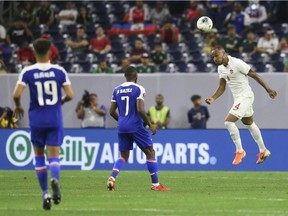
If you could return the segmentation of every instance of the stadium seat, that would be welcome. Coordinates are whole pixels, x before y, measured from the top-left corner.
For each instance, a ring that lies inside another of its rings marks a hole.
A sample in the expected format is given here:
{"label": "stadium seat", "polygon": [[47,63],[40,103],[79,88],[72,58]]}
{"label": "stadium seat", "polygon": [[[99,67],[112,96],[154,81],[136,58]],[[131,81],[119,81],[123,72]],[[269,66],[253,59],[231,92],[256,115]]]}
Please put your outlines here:
{"label": "stadium seat", "polygon": [[57,48],[59,52],[63,52],[67,50],[67,46],[66,46],[65,42],[58,42],[54,44]]}
{"label": "stadium seat", "polygon": [[254,70],[259,73],[267,72],[266,69],[267,69],[264,63],[260,62],[256,63],[254,63],[253,66]]}
{"label": "stadium seat", "polygon": [[177,64],[178,72],[183,73],[187,73],[187,64],[185,62],[181,62]]}
{"label": "stadium seat", "polygon": [[68,73],[71,73],[71,69],[72,65],[71,62],[62,62],[61,65]]}
{"label": "stadium seat", "polygon": [[284,66],[283,62],[276,62],[272,64],[275,69],[275,72],[284,72]]}
{"label": "stadium seat", "polygon": [[68,25],[66,28],[66,33],[70,35],[71,36],[72,36],[76,35],[77,27],[76,25]]}
{"label": "stadium seat", "polygon": [[179,51],[179,47],[178,43],[172,43],[167,45],[168,49],[167,51],[170,53],[180,52]]}
{"label": "stadium seat", "polygon": [[197,69],[196,72],[203,73],[204,73],[208,72],[207,68],[207,64],[203,62],[197,62],[199,63],[195,64]]}
{"label": "stadium seat", "polygon": [[81,64],[81,72],[84,73],[91,73],[94,71],[91,71],[91,63],[89,62],[85,62],[87,63]]}
{"label": "stadium seat", "polygon": [[114,53],[118,53],[123,51],[123,47],[122,43],[118,41],[114,41],[113,43],[112,41],[112,47],[111,52]]}

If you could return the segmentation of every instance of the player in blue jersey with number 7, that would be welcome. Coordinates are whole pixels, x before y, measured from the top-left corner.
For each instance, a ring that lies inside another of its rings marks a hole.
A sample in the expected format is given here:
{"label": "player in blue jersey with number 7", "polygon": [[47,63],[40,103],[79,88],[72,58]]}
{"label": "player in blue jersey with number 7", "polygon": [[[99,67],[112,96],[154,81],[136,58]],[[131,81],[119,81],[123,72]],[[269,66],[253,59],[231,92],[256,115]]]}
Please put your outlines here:
{"label": "player in blue jersey with number 7", "polygon": [[[42,189],[43,207],[44,210],[51,210],[52,199],[56,205],[60,203],[61,199],[61,195],[59,183],[60,169],[59,153],[63,138],[63,120],[62,116],[61,105],[71,100],[74,96],[70,81],[64,68],[49,63],[49,53],[51,42],[45,39],[37,39],[34,43],[35,55],[37,63],[33,65],[24,68],[20,74],[14,91],[15,115],[19,118],[23,117],[24,113],[20,99],[25,86],[29,85],[30,95],[29,120],[31,132],[31,141],[33,145],[35,157],[35,168],[38,180]],[[47,144],[48,158],[51,176],[52,198],[48,191],[48,176],[44,153]],[[63,88],[66,95],[61,98],[61,89]]]}
{"label": "player in blue jersey with number 7", "polygon": [[[115,163],[110,177],[107,182],[107,188],[111,191],[115,190],[115,182],[116,178],[123,166],[127,161],[129,157],[129,153],[133,148],[134,141],[140,149],[145,153],[147,160],[147,167],[151,177],[152,183],[151,190],[160,191],[164,191],[171,190],[158,183],[158,172],[157,163],[151,137],[148,131],[143,127],[144,123],[148,125],[153,135],[156,134],[156,127],[150,121],[145,111],[144,106],[145,89],[141,86],[137,84],[137,71],[135,67],[129,66],[125,72],[126,82],[115,88],[113,93],[110,110],[110,114],[118,123],[118,133],[120,157]],[[116,111],[118,108],[118,114]]]}

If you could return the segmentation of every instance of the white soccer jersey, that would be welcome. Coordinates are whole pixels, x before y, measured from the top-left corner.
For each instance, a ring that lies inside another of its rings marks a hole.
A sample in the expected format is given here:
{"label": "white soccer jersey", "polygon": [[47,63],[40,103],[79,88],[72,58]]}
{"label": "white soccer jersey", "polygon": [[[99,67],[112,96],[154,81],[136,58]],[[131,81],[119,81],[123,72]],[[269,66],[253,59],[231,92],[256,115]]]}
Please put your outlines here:
{"label": "white soccer jersey", "polygon": [[251,67],[246,63],[240,59],[234,57],[228,56],[229,61],[227,66],[222,65],[218,66],[218,71],[219,77],[225,79],[232,92],[234,99],[235,99],[241,96],[245,96],[245,95],[249,96],[253,93],[248,80],[248,74]]}

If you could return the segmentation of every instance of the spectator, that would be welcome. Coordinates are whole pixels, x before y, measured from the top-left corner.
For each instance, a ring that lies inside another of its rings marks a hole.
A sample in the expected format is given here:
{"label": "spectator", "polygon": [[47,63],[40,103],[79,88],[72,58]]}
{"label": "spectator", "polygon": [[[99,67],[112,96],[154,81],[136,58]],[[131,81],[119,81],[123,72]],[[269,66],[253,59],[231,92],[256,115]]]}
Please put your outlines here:
{"label": "spectator", "polygon": [[52,25],[54,22],[54,11],[50,6],[50,1],[46,0],[41,0],[40,4],[40,8],[36,11],[35,16],[35,24],[37,25],[44,24],[48,26]]}
{"label": "spectator", "polygon": [[0,44],[1,44],[5,43],[6,37],[6,31],[5,27],[1,24],[0,25]]}
{"label": "spectator", "polygon": [[112,67],[111,69],[107,64],[106,60],[101,60],[99,63],[97,69],[93,72],[96,73],[106,73],[110,74],[113,73]]}
{"label": "spectator", "polygon": [[81,119],[81,127],[84,128],[105,128],[105,118],[107,111],[106,107],[103,105],[99,106],[98,97],[96,94],[91,94],[87,91],[85,91],[85,93],[82,98],[82,100],[78,102],[78,104],[76,108],[76,112],[78,119]]}
{"label": "spectator", "polygon": [[167,56],[163,51],[162,49],[162,45],[160,44],[156,44],[155,47],[155,51],[150,55],[150,59],[151,59],[153,63],[157,65],[166,64],[168,63]]}
{"label": "spectator", "polygon": [[206,38],[205,36],[204,42],[203,51],[210,54],[213,47],[220,45],[220,40],[218,36],[218,32],[217,29],[213,28],[211,32],[207,33]]}
{"label": "spectator", "polygon": [[24,22],[18,17],[19,18],[15,18],[15,19],[12,26],[10,28],[7,33],[7,37],[6,39],[8,44],[12,44],[12,43],[17,45],[20,47],[22,42],[25,41],[30,41],[33,36],[33,34],[29,29],[26,23]]}
{"label": "spectator", "polygon": [[67,41],[67,45],[72,49],[73,54],[83,54],[87,52],[89,43],[87,39],[86,40],[85,31],[82,25],[77,28],[76,37],[72,38],[72,39]]}
{"label": "spectator", "polygon": [[[60,55],[58,49],[55,45],[51,43],[50,50],[50,63],[53,63],[60,60]],[[49,41],[50,37],[48,34],[43,34],[42,33],[41,38],[48,39]]]}
{"label": "spectator", "polygon": [[91,15],[90,15],[86,6],[82,5],[80,8],[79,13],[77,17],[77,21],[76,19],[77,24],[81,24],[85,26],[89,25],[91,23],[92,19]]}
{"label": "spectator", "polygon": [[116,73],[120,73],[124,74],[125,72],[125,71],[130,64],[129,59],[127,58],[125,58],[121,60],[121,66],[116,72]]}
{"label": "spectator", "polygon": [[279,42],[278,38],[274,35],[274,31],[270,29],[266,29],[264,32],[264,36],[259,39],[258,42],[257,47],[257,51],[261,53],[265,53],[269,55],[272,55],[278,52],[278,48]]}
{"label": "spectator", "polygon": [[156,125],[157,127],[157,129],[167,129],[167,127],[170,122],[170,111],[169,107],[163,105],[164,101],[164,99],[163,95],[159,94],[156,97],[156,105],[149,108],[148,115],[151,121],[151,123]]}
{"label": "spectator", "polygon": [[167,23],[163,25],[163,26],[160,30],[160,40],[161,44],[163,42],[167,44],[176,43],[178,43],[179,39],[179,31],[177,27],[172,25],[171,23]]}
{"label": "spectator", "polygon": [[137,71],[140,73],[154,73],[156,72],[156,68],[154,63],[150,63],[149,55],[146,53],[145,52],[142,56],[142,64],[141,64],[137,67]]}
{"label": "spectator", "polygon": [[152,9],[151,14],[151,19],[152,23],[156,24],[160,26],[166,22],[169,21],[170,17],[170,13],[167,7],[165,7],[165,5],[163,1],[157,1],[156,3],[156,7]]}
{"label": "spectator", "polygon": [[131,53],[130,54],[130,62],[134,64],[138,64],[141,63],[141,58],[144,53],[148,53],[148,51],[143,47],[143,43],[142,39],[138,38],[135,41],[135,46]]}
{"label": "spectator", "polygon": [[24,2],[24,7],[20,12],[20,17],[22,20],[22,21],[26,23],[29,27],[34,24],[35,18],[34,10],[33,6],[32,1],[28,1]]}
{"label": "spectator", "polygon": [[239,49],[242,44],[242,39],[236,34],[236,30],[235,26],[229,24],[227,32],[227,36],[221,39],[221,44],[224,49],[230,54],[234,53],[238,53],[239,51]]}
{"label": "spectator", "polygon": [[199,4],[199,1],[191,0],[190,3],[189,8],[187,9],[185,17],[187,22],[190,23],[191,23],[191,21],[197,17],[199,17],[198,12],[199,14],[199,9],[202,9],[203,11],[204,8],[202,4]]}
{"label": "spectator", "polygon": [[233,2],[228,0],[207,0],[206,2],[206,6],[208,10],[208,16],[213,20],[213,24],[216,29],[220,29],[222,26],[224,20],[227,15],[231,10],[231,9]]}
{"label": "spectator", "polygon": [[287,54],[288,52],[288,38],[287,37],[283,37],[280,42],[278,48],[278,49],[280,53],[284,53]]}
{"label": "spectator", "polygon": [[5,65],[4,61],[0,59],[0,74],[6,74],[7,72],[5,68]]}
{"label": "spectator", "polygon": [[190,109],[188,113],[188,122],[190,123],[190,127],[193,129],[206,129],[207,127],[206,123],[210,117],[209,112],[207,107],[202,105],[201,96],[197,95],[193,95],[191,98],[191,100],[193,104],[193,108]]}
{"label": "spectator", "polygon": [[234,5],[234,10],[227,15],[225,20],[224,22],[224,26],[227,26],[228,24],[233,25],[235,26],[237,34],[241,34],[246,32],[250,23],[250,19],[249,15],[245,12],[242,11],[242,7],[241,3],[237,2],[235,2]]}
{"label": "spectator", "polygon": [[17,59],[18,63],[22,64],[23,65],[31,65],[34,61],[34,52],[32,48],[30,47],[28,42],[27,41],[23,41],[22,44],[21,48],[16,52],[17,56]]}
{"label": "spectator", "polygon": [[267,12],[265,7],[259,4],[259,0],[249,0],[249,5],[246,7],[245,12],[249,15],[250,19],[250,23],[252,24],[256,23],[262,23],[267,20]]}
{"label": "spectator", "polygon": [[11,55],[11,50],[9,45],[7,44],[6,43],[6,39],[7,35],[6,34],[6,30],[4,26],[0,24],[0,58],[8,61]]}
{"label": "spectator", "polygon": [[0,128],[18,128],[18,123],[17,125],[18,119],[14,117],[13,116],[13,111],[8,107],[4,107],[6,108],[0,108]]}
{"label": "spectator", "polygon": [[141,23],[148,22],[150,18],[149,16],[149,12],[147,7],[145,6],[143,1],[139,0],[136,1],[136,6],[132,7],[129,11],[129,22],[136,24]]}
{"label": "spectator", "polygon": [[288,72],[288,54],[286,54],[284,60],[284,72]]}
{"label": "spectator", "polygon": [[77,11],[74,7],[74,3],[72,1],[68,1],[66,2],[65,3],[65,9],[60,11],[58,15],[57,16],[56,15],[57,19],[61,25],[72,25],[76,23],[76,21],[78,13]]}
{"label": "spectator", "polygon": [[246,40],[244,40],[239,50],[242,54],[242,52],[249,54],[250,56],[254,55],[257,51],[257,42],[255,40],[255,35],[253,31],[251,30],[247,32]]}
{"label": "spectator", "polygon": [[96,37],[90,40],[90,44],[89,49],[90,50],[96,54],[104,54],[108,53],[111,49],[111,43],[108,37],[105,36],[103,28],[100,26],[99,25],[96,29]]}

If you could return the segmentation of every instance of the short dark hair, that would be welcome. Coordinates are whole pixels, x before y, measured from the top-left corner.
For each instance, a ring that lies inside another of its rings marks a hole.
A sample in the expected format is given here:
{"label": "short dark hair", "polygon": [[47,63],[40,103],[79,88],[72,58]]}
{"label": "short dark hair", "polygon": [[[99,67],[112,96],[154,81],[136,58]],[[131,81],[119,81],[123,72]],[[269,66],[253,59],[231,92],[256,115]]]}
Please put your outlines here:
{"label": "short dark hair", "polygon": [[163,95],[159,93],[159,94],[156,95],[156,97],[160,97],[164,98],[164,96]]}
{"label": "short dark hair", "polygon": [[40,39],[35,40],[33,44],[34,50],[35,48],[36,55],[42,57],[46,55],[50,49],[51,43],[49,40],[42,38],[38,38]]}
{"label": "short dark hair", "polygon": [[199,99],[201,99],[201,96],[199,95],[192,95],[191,98],[192,103],[193,102]]}
{"label": "short dark hair", "polygon": [[144,42],[141,38],[137,38],[136,37],[135,42],[137,41],[141,41],[143,44]]}
{"label": "short dark hair", "polygon": [[137,69],[133,66],[128,66],[126,70],[125,71],[125,77],[128,78],[135,76],[137,73]]}

